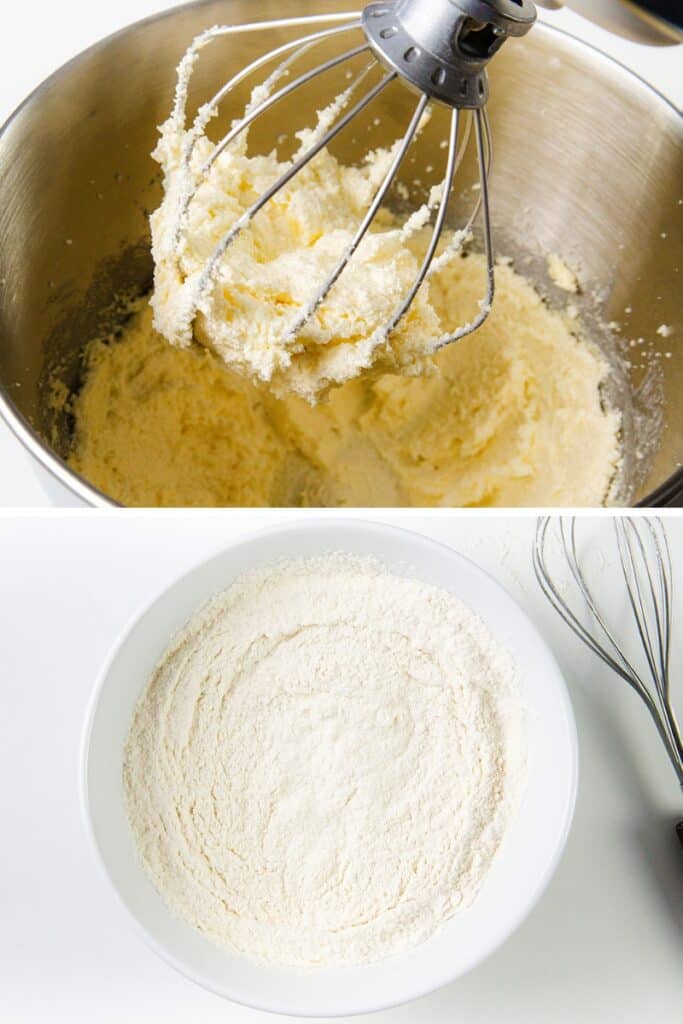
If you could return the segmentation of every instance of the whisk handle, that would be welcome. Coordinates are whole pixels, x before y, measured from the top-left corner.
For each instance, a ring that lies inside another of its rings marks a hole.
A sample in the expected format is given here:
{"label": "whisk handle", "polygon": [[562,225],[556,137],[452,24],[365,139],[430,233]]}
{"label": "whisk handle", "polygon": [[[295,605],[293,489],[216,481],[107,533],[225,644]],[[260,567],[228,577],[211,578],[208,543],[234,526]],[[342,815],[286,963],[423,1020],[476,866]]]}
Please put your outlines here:
{"label": "whisk handle", "polygon": [[676,831],[680,844],[683,849],[683,821],[679,821],[676,826]]}

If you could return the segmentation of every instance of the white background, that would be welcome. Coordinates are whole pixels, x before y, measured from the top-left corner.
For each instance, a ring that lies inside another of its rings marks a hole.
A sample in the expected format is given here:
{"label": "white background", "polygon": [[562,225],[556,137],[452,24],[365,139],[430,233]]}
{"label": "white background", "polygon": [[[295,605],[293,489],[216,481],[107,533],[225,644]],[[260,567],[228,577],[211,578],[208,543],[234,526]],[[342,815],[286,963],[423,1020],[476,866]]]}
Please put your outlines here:
{"label": "white background", "polygon": [[[103,659],[132,614],[180,574],[251,529],[287,518],[275,512],[189,515],[84,512],[47,517],[0,518],[0,670],[2,709],[0,716],[0,1017],[11,1024],[120,1024],[129,1022],[266,1024],[272,1017],[226,1004],[172,972],[141,943],[99,873],[82,827],[77,787],[79,742],[86,706]],[[673,823],[683,815],[683,800],[654,730],[637,698],[583,649],[543,599],[531,572],[530,549],[535,522],[530,518],[396,514],[382,518],[427,533],[469,555],[507,586],[545,635],[566,674],[578,722],[582,771],[577,812],[566,854],[541,903],[506,945],[470,975],[422,1001],[372,1018],[378,1024],[594,1024],[639,1024],[682,1019],[683,854],[673,834]],[[626,625],[614,559],[598,560],[605,604]],[[683,517],[669,522],[679,585],[683,584]],[[680,703],[683,648],[680,604],[674,655],[674,683]],[[605,518],[585,520],[585,530],[596,532],[606,552],[611,546],[611,521]]]}
{"label": "white background", "polygon": [[[90,44],[131,22],[179,4],[168,0],[118,0],[112,3],[99,3],[95,0],[61,0],[57,3],[38,0],[31,3],[2,1],[2,20],[0,72],[0,124],[4,121],[27,94],[49,74]],[[682,47],[649,47],[630,42],[597,27],[571,11],[565,10],[557,12],[540,11],[542,18],[594,44],[634,69],[678,104],[683,104]],[[0,421],[0,506],[48,506],[49,500],[33,475],[29,459],[5,426]],[[579,0],[577,7],[602,14],[611,9],[610,0]],[[254,17],[258,18],[258,0],[253,0]],[[359,5],[349,0],[349,10]]]}

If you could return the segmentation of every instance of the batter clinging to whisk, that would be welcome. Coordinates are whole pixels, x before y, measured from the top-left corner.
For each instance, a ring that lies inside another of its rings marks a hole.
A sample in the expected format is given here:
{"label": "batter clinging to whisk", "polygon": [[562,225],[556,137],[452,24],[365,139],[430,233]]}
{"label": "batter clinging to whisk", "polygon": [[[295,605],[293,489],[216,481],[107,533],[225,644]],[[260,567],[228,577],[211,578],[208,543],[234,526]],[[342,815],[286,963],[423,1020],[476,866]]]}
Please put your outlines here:
{"label": "batter clinging to whisk", "polygon": [[[152,220],[156,266],[155,323],[161,333],[180,348],[200,340],[236,371],[314,401],[327,389],[371,369],[424,373],[436,351],[476,331],[489,316],[494,299],[495,276],[488,182],[492,158],[491,133],[485,108],[488,97],[487,65],[508,37],[525,35],[536,20],[535,6],[527,0],[405,0],[369,4],[360,15],[298,20],[312,27],[320,22],[342,21],[303,35],[264,54],[236,73],[199,111],[190,127],[185,123],[190,79],[202,49],[219,37],[244,30],[244,26],[212,28],[196,39],[180,66],[175,106],[156,154],[165,170],[166,198]],[[298,131],[299,146],[290,160],[279,161],[274,138],[269,156],[247,156],[247,133],[262,117],[322,75],[360,61],[344,91],[318,115],[318,125]],[[423,204],[400,218],[390,211],[392,187],[435,104],[450,108],[450,126],[444,142],[444,176]],[[443,323],[430,300],[429,283],[444,265],[461,254],[479,217],[486,265],[480,301],[466,324]],[[405,112],[406,133],[389,148],[372,153],[357,167],[343,167],[327,147],[386,91],[393,87],[402,89],[400,109]],[[457,175],[473,135],[479,172],[478,197],[469,219],[455,230],[448,215]],[[270,76],[254,90],[250,104],[219,142],[210,142],[205,129],[238,87],[264,67]],[[339,41],[350,45],[320,63],[294,73],[294,66],[322,45]],[[307,217],[313,192],[317,217]]]}

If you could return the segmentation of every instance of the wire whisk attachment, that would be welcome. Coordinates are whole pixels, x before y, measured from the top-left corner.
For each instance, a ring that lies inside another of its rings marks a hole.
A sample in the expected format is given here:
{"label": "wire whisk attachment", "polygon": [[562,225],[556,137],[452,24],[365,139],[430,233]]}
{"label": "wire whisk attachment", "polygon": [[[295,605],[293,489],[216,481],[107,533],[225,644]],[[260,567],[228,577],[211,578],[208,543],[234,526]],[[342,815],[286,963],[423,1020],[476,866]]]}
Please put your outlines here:
{"label": "wire whisk attachment", "polygon": [[[433,353],[481,328],[491,311],[495,293],[495,272],[489,194],[493,149],[486,107],[489,91],[486,67],[508,38],[524,36],[536,21],[536,10],[531,0],[388,0],[371,3],[358,13],[237,26],[219,26],[204,33],[193,44],[181,65],[174,117],[179,124],[184,122],[189,80],[202,48],[221,36],[300,24],[315,29],[262,55],[235,73],[199,111],[187,134],[182,158],[186,183],[180,192],[175,232],[176,248],[181,251],[192,207],[217,160],[268,111],[306,85],[365,53],[369,63],[334,105],[334,115],[291,162],[284,172],[243,211],[208,255],[188,306],[193,317],[215,280],[234,243],[260,212],[324,149],[396,80],[409,86],[405,136],[397,142],[391,162],[354,236],[324,280],[315,284],[309,301],[303,304],[284,331],[283,342],[292,345],[314,317],[351,262],[384,207],[431,104],[445,105],[451,109],[443,182],[438,198],[428,204],[435,223],[416,277],[394,314],[372,335],[376,348],[384,344],[408,315],[422,287],[441,263],[459,252],[480,216],[486,261],[486,290],[472,321],[433,340]],[[197,170],[192,158],[208,124],[240,83],[270,64],[272,68],[245,111]],[[473,123],[479,176],[476,206],[465,228],[454,233],[441,256],[436,257],[446,229],[455,180],[471,136]],[[320,45],[336,39],[343,43],[343,51],[295,75],[295,64]],[[379,69],[382,78],[358,98],[354,96],[371,71]],[[316,27],[334,21],[333,26]]]}
{"label": "wire whisk attachment", "polygon": [[[671,653],[673,598],[673,574],[670,547],[663,522],[657,518],[633,517],[615,517],[613,523],[616,546],[627,596],[631,622],[636,632],[642,657],[638,663],[624,652],[625,642],[615,635],[598,596],[587,581],[578,548],[576,519],[546,518],[539,520],[533,550],[533,565],[537,579],[547,599],[579,639],[638,694],[654,722],[679,784],[683,789],[683,741],[671,697]],[[683,821],[676,828],[683,845]],[[584,625],[587,611],[590,625]]]}

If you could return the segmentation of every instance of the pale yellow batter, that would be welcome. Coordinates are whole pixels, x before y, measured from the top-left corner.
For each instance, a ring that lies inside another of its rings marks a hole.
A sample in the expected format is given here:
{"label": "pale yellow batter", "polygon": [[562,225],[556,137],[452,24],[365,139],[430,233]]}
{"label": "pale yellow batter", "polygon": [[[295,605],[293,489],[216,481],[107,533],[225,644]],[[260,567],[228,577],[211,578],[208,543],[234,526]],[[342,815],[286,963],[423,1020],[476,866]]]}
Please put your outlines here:
{"label": "pale yellow batter", "polygon": [[[609,369],[592,344],[576,338],[577,323],[546,307],[530,284],[506,265],[497,270],[498,292],[491,317],[480,331],[438,354],[435,375],[414,378],[395,375],[355,379],[331,392],[329,400],[314,407],[294,396],[282,400],[227,369],[200,346],[176,349],[154,332],[147,305],[134,319],[122,340],[90,345],[88,380],[73,404],[77,427],[70,465],[122,504],[134,506],[495,506],[598,505],[607,502],[620,465],[620,414],[605,407],[600,393]],[[440,316],[462,321],[470,315],[483,291],[483,259],[471,256],[448,265],[432,285],[431,300]]]}
{"label": "pale yellow batter", "polygon": [[[187,348],[198,341],[213,351],[231,370],[257,383],[264,382],[280,397],[296,394],[314,403],[332,388],[369,371],[423,373],[431,367],[430,357],[440,337],[460,327],[461,323],[440,323],[425,285],[404,318],[390,334],[386,328],[412,289],[426,248],[420,237],[431,212],[427,203],[403,224],[399,224],[383,209],[319,308],[312,305],[321,286],[354,244],[354,238],[392,161],[393,150],[376,150],[359,166],[343,165],[326,149],[308,163],[235,236],[226,254],[213,261],[222,240],[239,225],[252,206],[290,166],[278,161],[277,153],[250,155],[246,133],[219,155],[210,170],[205,170],[215,147],[202,132],[197,138],[186,126],[184,114],[176,109],[161,129],[161,138],[154,155],[164,172],[164,200],[151,218],[155,279],[152,301],[155,326],[174,347]],[[300,154],[311,149],[317,132],[338,112],[344,98],[319,113],[319,129],[299,131]],[[437,203],[441,191],[435,189],[430,200]]]}

